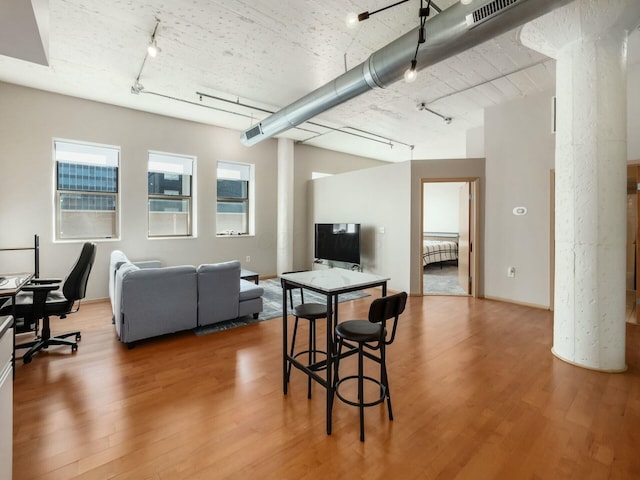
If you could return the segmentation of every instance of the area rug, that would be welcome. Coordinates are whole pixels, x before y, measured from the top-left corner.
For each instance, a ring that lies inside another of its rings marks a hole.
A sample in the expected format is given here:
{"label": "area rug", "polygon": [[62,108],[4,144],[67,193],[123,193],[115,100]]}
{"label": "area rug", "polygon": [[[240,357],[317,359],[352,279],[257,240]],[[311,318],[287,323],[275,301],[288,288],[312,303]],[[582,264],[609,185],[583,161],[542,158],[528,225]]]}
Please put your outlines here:
{"label": "area rug", "polygon": [[442,267],[438,264],[430,264],[425,267],[423,273],[423,294],[427,295],[431,294],[438,295],[466,295],[466,292],[462,289],[458,283],[457,270],[458,266],[444,263]]}
{"label": "area rug", "polygon": [[[199,336],[230,329],[263,321],[282,317],[282,288],[279,278],[260,281],[260,286],[264,288],[263,301],[263,310],[255,320],[252,315],[201,327],[194,328],[194,333]],[[303,294],[305,302],[321,303],[326,304],[326,296],[304,289]],[[339,295],[339,302],[343,302],[369,296],[369,294],[361,292],[352,292]],[[298,290],[294,290],[293,302],[295,306],[300,303],[300,295]]]}

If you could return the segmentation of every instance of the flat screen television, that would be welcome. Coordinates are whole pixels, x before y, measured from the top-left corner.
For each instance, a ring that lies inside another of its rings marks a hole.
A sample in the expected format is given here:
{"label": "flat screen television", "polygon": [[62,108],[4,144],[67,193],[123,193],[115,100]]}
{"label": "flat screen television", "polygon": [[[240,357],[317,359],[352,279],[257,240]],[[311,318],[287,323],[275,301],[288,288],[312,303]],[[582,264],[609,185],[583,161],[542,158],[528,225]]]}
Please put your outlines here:
{"label": "flat screen television", "polygon": [[337,261],[356,264],[360,264],[360,224],[350,223],[337,223],[331,224],[317,223],[315,226],[315,258],[324,260]]}

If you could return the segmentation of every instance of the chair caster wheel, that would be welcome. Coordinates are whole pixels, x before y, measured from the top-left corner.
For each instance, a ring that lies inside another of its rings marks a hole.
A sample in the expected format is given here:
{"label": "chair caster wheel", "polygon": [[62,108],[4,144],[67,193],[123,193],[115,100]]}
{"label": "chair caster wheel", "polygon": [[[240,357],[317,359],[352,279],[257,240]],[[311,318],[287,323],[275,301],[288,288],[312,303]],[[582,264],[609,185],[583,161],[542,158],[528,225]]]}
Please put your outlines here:
{"label": "chair caster wheel", "polygon": [[71,348],[72,352],[74,352],[78,350],[78,346],[76,345],[72,345]]}
{"label": "chair caster wheel", "polygon": [[23,363],[26,364],[31,363],[32,359],[31,357],[24,357],[23,359]]}
{"label": "chair caster wheel", "polygon": [[77,334],[76,337],[76,341],[80,341],[81,339],[81,334]]}

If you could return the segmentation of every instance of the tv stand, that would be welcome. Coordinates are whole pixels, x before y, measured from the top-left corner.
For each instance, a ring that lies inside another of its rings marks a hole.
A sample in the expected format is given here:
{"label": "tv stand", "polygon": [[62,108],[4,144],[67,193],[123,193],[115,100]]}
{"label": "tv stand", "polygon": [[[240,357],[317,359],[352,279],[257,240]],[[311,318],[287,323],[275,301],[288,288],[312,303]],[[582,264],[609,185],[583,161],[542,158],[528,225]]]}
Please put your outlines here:
{"label": "tv stand", "polygon": [[363,268],[361,264],[348,263],[346,262],[332,261],[320,259],[315,259],[313,263],[313,270],[319,270],[335,268],[341,268],[347,270],[362,272]]}

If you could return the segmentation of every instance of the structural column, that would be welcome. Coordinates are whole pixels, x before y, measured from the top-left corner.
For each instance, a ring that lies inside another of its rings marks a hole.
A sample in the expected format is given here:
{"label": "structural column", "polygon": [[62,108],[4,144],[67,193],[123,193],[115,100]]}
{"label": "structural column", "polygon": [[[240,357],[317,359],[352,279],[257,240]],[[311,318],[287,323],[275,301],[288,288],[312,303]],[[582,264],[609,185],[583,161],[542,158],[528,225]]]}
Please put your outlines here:
{"label": "structural column", "polygon": [[625,369],[625,328],[626,184],[626,45],[627,31],[640,16],[640,3],[636,0],[577,0],[569,5],[527,24],[520,35],[526,46],[556,59],[556,120],[555,289],[553,354],[565,361],[588,368],[606,371],[621,371]]}
{"label": "structural column", "polygon": [[293,235],[294,219],[293,208],[294,166],[294,145],[292,139],[278,138],[278,173],[277,196],[277,274],[292,270],[293,264]]}

